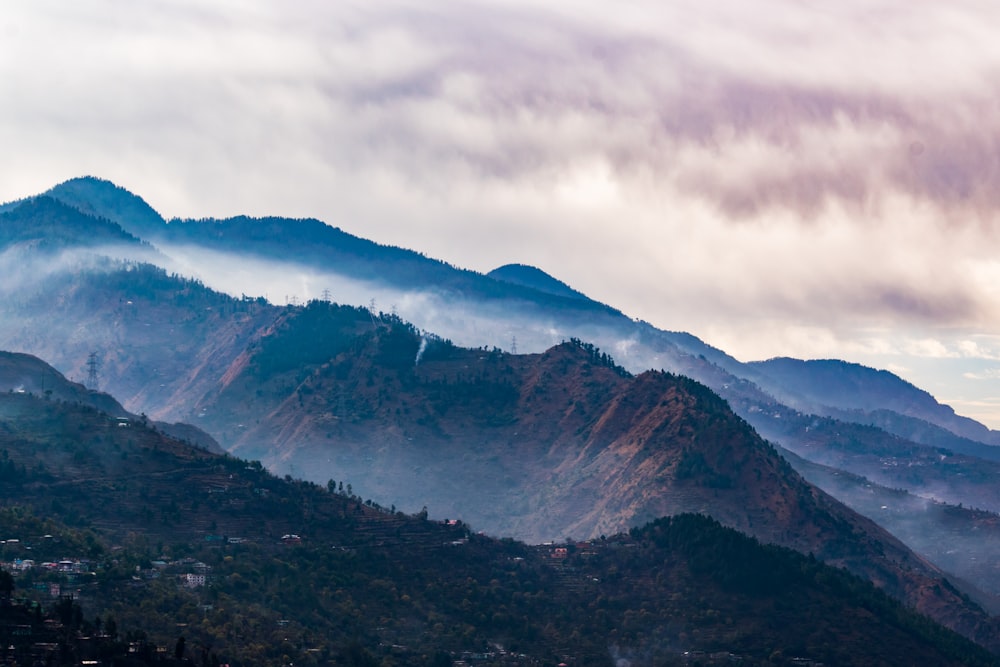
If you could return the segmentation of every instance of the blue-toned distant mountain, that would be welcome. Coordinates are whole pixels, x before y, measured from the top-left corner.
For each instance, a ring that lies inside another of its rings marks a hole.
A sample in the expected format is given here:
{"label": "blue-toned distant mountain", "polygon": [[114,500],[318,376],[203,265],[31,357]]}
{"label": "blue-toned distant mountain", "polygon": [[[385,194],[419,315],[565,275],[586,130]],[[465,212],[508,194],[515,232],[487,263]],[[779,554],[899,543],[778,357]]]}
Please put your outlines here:
{"label": "blue-toned distant mountain", "polygon": [[528,265],[518,264],[509,264],[490,271],[486,276],[504,282],[531,288],[537,291],[563,297],[590,300],[588,297],[539,269]]}
{"label": "blue-toned distant mountain", "polygon": [[519,300],[523,307],[540,306],[546,309],[593,312],[620,317],[619,311],[589,299],[536,269],[500,270],[503,277],[497,278],[458,268],[407,249],[379,244],[353,235],[315,219],[293,219],[277,217],[253,218],[242,216],[224,219],[165,220],[140,198],[107,181],[86,176],[60,184],[46,194],[86,213],[115,221],[123,228],[156,245],[166,248],[193,246],[231,256],[248,257],[307,266],[317,271],[336,273],[356,280],[382,284],[408,290],[426,290],[488,301]]}
{"label": "blue-toned distant mountain", "polygon": [[89,216],[114,222],[137,237],[148,238],[163,226],[164,220],[153,208],[140,197],[108,181],[92,177],[83,177],[69,180],[50,189],[45,195],[63,202]]}
{"label": "blue-toned distant mountain", "polygon": [[[939,431],[934,435],[927,425],[934,425],[964,439],[992,445],[1000,444],[1000,434],[971,419],[957,415],[951,407],[941,404],[931,395],[892,373],[838,360],[800,360],[782,357],[748,364],[758,384],[781,402],[802,411],[863,423],[868,421],[905,437],[913,437],[916,432],[927,431],[927,438],[939,437],[940,446],[954,446]],[[1000,448],[987,448],[978,449],[980,455],[1000,456]]]}
{"label": "blue-toned distant mountain", "polygon": [[27,200],[0,212],[0,249],[9,249],[24,246],[45,250],[56,250],[66,248],[92,247],[117,244],[128,245],[141,245],[141,241],[114,222],[83,213],[72,206],[52,197],[41,196]]}

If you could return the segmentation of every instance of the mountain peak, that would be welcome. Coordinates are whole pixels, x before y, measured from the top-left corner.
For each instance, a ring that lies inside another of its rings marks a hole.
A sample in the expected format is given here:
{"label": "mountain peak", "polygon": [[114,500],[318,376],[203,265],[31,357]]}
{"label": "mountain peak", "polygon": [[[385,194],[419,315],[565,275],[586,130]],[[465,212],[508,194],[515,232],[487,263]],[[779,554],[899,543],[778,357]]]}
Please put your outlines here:
{"label": "mountain peak", "polygon": [[515,263],[505,265],[490,271],[487,275],[496,280],[526,287],[557,296],[590,301],[590,298],[561,281],[553,277],[547,273],[533,266]]}
{"label": "mountain peak", "polygon": [[86,214],[107,219],[118,224],[127,231],[141,238],[164,225],[163,217],[140,197],[110,181],[92,176],[84,176],[71,179],[53,187],[45,194]]}

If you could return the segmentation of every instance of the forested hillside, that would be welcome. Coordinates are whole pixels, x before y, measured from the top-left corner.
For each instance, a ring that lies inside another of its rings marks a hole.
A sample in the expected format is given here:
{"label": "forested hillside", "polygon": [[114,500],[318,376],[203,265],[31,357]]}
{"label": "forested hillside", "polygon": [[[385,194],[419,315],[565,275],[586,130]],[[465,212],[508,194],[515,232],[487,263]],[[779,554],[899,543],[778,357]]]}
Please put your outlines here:
{"label": "forested hillside", "polygon": [[868,583],[789,550],[763,546],[705,517],[689,515],[660,520],[624,535],[536,546],[482,536],[460,520],[433,521],[423,512],[408,516],[354,495],[350,483],[334,479],[324,486],[271,476],[256,463],[207,452],[170,439],[143,423],[122,424],[94,408],[26,394],[0,394],[0,473],[4,507],[0,512],[0,561],[12,572],[13,606],[0,609],[0,615],[23,628],[10,645],[22,658],[44,649],[52,664],[75,664],[81,657],[125,655],[136,664],[158,664],[156,645],[199,664],[444,665],[459,660],[484,665],[612,665],[623,657],[635,665],[672,665],[734,661],[751,665],[824,664],[891,665],[902,655],[919,655],[926,665],[995,664],[990,653],[906,609]]}

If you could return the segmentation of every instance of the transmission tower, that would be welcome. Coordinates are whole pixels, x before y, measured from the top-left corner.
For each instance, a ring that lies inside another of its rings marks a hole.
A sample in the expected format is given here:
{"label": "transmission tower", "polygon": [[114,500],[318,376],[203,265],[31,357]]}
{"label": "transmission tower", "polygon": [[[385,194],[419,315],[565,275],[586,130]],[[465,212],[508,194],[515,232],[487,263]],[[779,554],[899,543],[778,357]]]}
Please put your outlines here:
{"label": "transmission tower", "polygon": [[91,352],[88,357],[87,364],[88,375],[87,376],[87,387],[95,391],[99,389],[99,377],[100,363],[96,352]]}
{"label": "transmission tower", "polygon": [[329,289],[324,289],[322,292],[322,300],[328,303],[331,301],[331,293]]}
{"label": "transmission tower", "polygon": [[381,322],[381,316],[376,314],[376,300],[372,298],[369,304],[369,311],[370,315],[373,325],[377,330],[378,327],[378,323]]}
{"label": "transmission tower", "polygon": [[516,336],[512,336],[511,347],[511,354],[516,355],[517,353],[517,343]]}

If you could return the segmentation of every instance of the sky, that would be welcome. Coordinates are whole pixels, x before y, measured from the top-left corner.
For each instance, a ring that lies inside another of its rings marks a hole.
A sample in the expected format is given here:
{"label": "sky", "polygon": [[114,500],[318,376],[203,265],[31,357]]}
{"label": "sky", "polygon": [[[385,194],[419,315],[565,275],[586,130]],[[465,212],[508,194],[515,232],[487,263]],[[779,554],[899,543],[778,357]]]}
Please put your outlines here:
{"label": "sky", "polygon": [[484,272],[513,261],[537,266],[591,296],[664,329],[687,331],[745,361],[773,357],[840,358],[894,371],[966,414],[1000,429],[1000,42],[1000,5],[990,0],[845,0],[836,4],[789,0],[493,1],[360,2],[232,0],[4,0],[0,22],[0,201],[14,200],[83,174],[104,177],[140,195],[166,217],[265,215],[318,218],[352,233]]}

